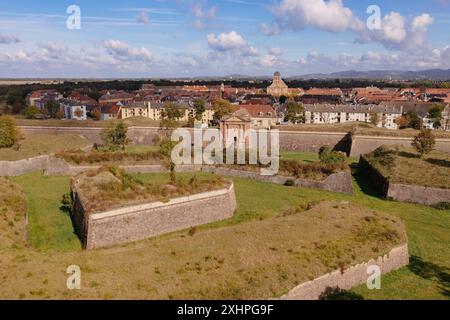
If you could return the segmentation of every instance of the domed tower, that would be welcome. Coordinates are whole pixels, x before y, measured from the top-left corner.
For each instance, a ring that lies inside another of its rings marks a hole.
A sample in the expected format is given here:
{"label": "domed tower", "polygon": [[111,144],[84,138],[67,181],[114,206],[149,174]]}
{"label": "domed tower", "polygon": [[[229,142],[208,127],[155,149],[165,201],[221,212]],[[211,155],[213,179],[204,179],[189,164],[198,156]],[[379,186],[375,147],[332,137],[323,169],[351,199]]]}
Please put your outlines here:
{"label": "domed tower", "polygon": [[280,71],[279,73],[278,71],[274,73],[273,81],[272,85],[267,88],[267,93],[278,97],[282,95],[288,95],[289,93],[289,89],[282,79],[281,76]]}

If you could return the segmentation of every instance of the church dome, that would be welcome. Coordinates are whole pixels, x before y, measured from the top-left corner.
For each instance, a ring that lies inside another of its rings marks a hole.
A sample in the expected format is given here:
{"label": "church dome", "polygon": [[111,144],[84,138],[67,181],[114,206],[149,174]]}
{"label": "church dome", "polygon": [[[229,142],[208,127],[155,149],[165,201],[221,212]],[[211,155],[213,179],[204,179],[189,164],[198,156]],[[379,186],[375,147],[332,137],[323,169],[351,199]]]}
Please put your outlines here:
{"label": "church dome", "polygon": [[280,71],[279,73],[278,71],[274,73],[274,76],[277,77],[281,77]]}

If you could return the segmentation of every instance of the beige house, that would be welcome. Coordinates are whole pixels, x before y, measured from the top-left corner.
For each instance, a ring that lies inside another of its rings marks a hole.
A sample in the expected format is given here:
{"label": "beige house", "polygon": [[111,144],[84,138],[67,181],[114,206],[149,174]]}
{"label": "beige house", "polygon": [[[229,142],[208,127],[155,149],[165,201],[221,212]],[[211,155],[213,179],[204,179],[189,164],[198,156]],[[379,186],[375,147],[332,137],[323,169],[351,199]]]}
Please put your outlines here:
{"label": "beige house", "polygon": [[248,104],[246,105],[239,105],[239,110],[246,110],[250,116],[251,124],[251,128],[258,128],[269,129],[273,126],[277,124],[277,115],[275,110],[269,105],[254,105]]}
{"label": "beige house", "polygon": [[450,131],[450,105],[447,105],[444,109],[441,114],[441,128],[446,131]]}

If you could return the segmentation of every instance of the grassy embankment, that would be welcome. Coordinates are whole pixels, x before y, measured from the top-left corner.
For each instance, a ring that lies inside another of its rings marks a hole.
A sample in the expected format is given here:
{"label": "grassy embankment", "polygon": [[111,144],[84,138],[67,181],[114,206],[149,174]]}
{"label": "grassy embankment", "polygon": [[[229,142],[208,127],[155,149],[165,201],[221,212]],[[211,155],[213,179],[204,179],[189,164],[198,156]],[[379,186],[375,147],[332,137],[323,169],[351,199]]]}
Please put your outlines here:
{"label": "grassy embankment", "polygon": [[[274,185],[242,179],[234,179],[238,205],[238,209],[233,219],[197,228],[195,235],[191,239],[186,232],[182,232],[119,247],[87,253],[78,251],[80,246],[77,238],[73,235],[70,220],[59,208],[62,194],[68,191],[69,177],[44,177],[36,173],[13,179],[26,190],[30,216],[30,238],[35,235],[32,245],[59,261],[58,266],[51,265],[52,271],[30,277],[28,287],[20,284],[14,289],[7,290],[11,297],[30,297],[30,286],[43,297],[100,298],[126,297],[130,298],[155,297],[169,298],[189,296],[186,288],[197,288],[196,297],[226,297],[247,296],[246,286],[262,288],[258,275],[265,274],[266,267],[254,268],[251,274],[247,272],[256,262],[235,261],[232,266],[238,270],[230,279],[231,283],[222,283],[221,287],[207,286],[203,283],[205,274],[211,274],[216,278],[222,269],[221,265],[227,265],[232,262],[224,259],[221,255],[190,256],[194,247],[191,241],[197,237],[209,239],[209,246],[214,243],[214,232],[226,232],[226,227],[249,226],[248,230],[235,229],[233,236],[239,240],[233,248],[234,252],[250,239],[262,239],[269,246],[268,253],[257,252],[261,259],[268,259],[272,256],[287,257],[286,253],[296,248],[285,248],[286,239],[271,247],[266,235],[276,231],[281,238],[286,227],[274,226],[262,232],[255,232],[259,227],[256,223],[268,221],[273,225],[272,219],[302,203],[322,200],[349,201],[367,208],[389,213],[404,220],[409,241],[411,260],[410,266],[382,277],[382,290],[369,291],[363,285],[352,292],[362,298],[389,299],[448,299],[450,288],[450,226],[449,211],[441,211],[425,206],[380,200],[363,177],[356,176],[354,184],[356,192],[354,196]],[[298,266],[304,264],[310,266],[319,265],[316,260],[298,259],[286,261],[283,257],[282,262],[271,266],[278,274],[270,274],[273,291],[259,291],[264,296],[270,292],[274,295],[293,287],[299,279]],[[65,263],[75,263],[81,264],[85,276],[82,292],[68,292],[58,281],[65,284]],[[168,174],[138,176],[145,181],[168,181]],[[178,268],[174,274],[165,274],[163,261],[175,263]],[[25,263],[16,263],[23,274],[34,260],[30,256]],[[329,259],[338,252],[328,247],[330,255],[322,253],[316,259]],[[158,287],[159,281],[169,281],[169,275],[172,280],[165,291]],[[146,260],[155,252],[161,257],[160,262]],[[65,226],[53,227],[60,218],[64,221]],[[234,246],[228,242],[220,243],[225,249]],[[112,265],[102,265],[106,258]],[[293,262],[297,273],[290,269]],[[15,251],[17,258],[23,255]],[[49,284],[44,286],[38,279]],[[202,249],[194,252],[208,252]],[[246,233],[250,238],[242,238]],[[239,282],[246,278],[247,283]],[[125,265],[119,261],[127,261]],[[180,250],[181,243],[184,247]]]}
{"label": "grassy embankment", "polygon": [[20,145],[9,148],[0,148],[0,160],[13,161],[42,155],[46,155],[59,152],[87,147],[92,144],[84,136],[75,134],[58,134],[54,135],[48,134],[22,134],[22,138],[19,142]]}
{"label": "grassy embankment", "polygon": [[411,149],[402,149],[398,150],[392,149],[386,149],[385,154],[377,155],[375,151],[364,157],[385,177],[391,182],[396,183],[425,186],[445,189],[450,188],[450,155],[446,153],[437,151],[433,151],[422,158]]}

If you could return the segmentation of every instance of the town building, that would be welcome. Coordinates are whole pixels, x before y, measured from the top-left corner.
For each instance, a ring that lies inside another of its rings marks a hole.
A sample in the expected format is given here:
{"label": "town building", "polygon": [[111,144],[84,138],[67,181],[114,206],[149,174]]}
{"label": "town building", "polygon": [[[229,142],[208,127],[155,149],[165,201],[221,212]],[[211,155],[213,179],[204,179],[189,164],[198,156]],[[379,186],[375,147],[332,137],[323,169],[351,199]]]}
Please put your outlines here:
{"label": "town building", "polygon": [[67,99],[62,99],[58,102],[60,103],[60,107],[63,111],[66,119],[79,120],[87,120],[87,112],[86,105]]}
{"label": "town building", "polygon": [[[57,91],[52,89],[53,90],[40,90],[34,91],[28,95],[26,99],[27,105],[28,106],[35,106],[41,109],[42,109],[46,101],[55,100],[53,101],[58,101],[63,98],[63,95]],[[37,101],[41,100],[40,103]]]}
{"label": "town building", "polygon": [[399,129],[396,120],[402,116],[403,112],[402,107],[385,105],[333,105],[321,104],[319,105],[305,105],[305,123],[310,124],[334,124],[350,122],[367,122],[367,123],[375,121],[372,117],[376,117],[376,126],[391,129]]}
{"label": "town building", "polygon": [[283,96],[281,95],[288,96],[290,92],[288,87],[282,79],[281,76],[280,72],[275,72],[272,83],[267,89],[267,93],[273,96],[278,97]]}
{"label": "town building", "polygon": [[275,110],[269,105],[259,105],[247,104],[245,105],[239,105],[237,110],[245,110],[248,112],[251,122],[251,128],[260,128],[269,129],[277,124],[277,115]]}

